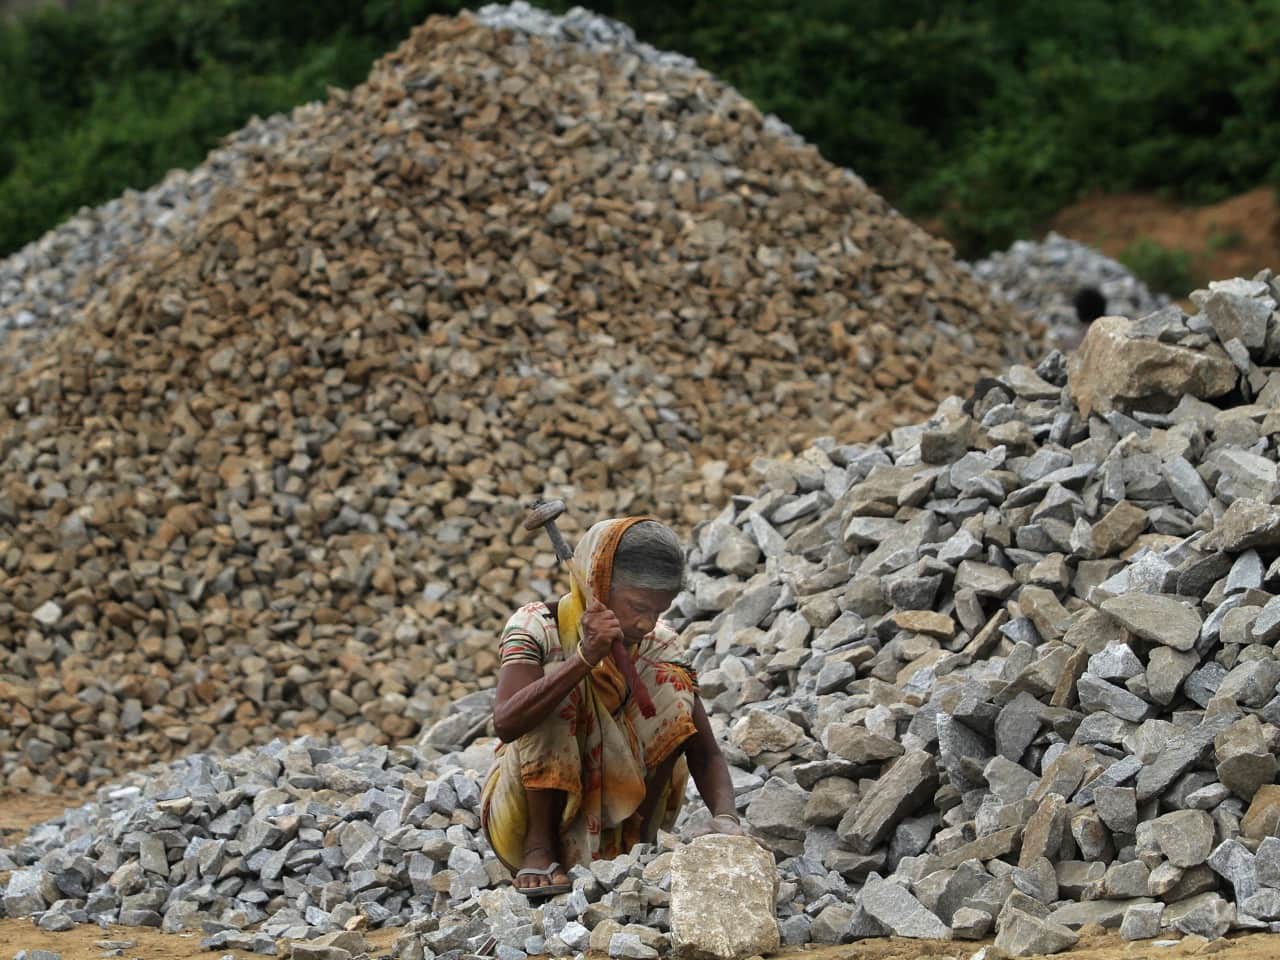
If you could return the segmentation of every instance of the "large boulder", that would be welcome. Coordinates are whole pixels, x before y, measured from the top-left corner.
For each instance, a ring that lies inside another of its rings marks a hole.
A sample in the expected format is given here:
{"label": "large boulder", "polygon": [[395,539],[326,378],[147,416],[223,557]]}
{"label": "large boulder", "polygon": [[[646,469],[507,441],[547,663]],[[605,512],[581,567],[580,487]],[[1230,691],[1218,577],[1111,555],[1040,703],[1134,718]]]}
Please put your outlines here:
{"label": "large boulder", "polygon": [[1125,409],[1171,407],[1185,394],[1204,399],[1224,395],[1236,386],[1238,371],[1226,353],[1215,344],[1196,349],[1138,337],[1133,322],[1123,317],[1102,317],[1093,323],[1069,365],[1069,380],[1071,395],[1083,416]]}
{"label": "large boulder", "polygon": [[711,835],[702,837],[676,850],[671,861],[671,894],[670,917],[673,955],[686,960],[733,960],[771,953],[779,948],[780,936],[774,910],[778,878],[773,856],[751,838]]}

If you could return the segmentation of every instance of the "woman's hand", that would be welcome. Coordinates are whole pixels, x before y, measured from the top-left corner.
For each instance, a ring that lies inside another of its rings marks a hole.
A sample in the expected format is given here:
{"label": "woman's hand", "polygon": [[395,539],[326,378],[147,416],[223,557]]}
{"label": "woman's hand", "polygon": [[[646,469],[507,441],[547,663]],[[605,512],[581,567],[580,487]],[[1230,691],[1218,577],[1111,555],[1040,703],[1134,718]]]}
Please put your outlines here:
{"label": "woman's hand", "polygon": [[615,642],[623,639],[623,631],[615,613],[598,600],[593,600],[586,609],[581,620],[582,636],[581,646],[583,654],[593,664],[597,664],[610,655]]}

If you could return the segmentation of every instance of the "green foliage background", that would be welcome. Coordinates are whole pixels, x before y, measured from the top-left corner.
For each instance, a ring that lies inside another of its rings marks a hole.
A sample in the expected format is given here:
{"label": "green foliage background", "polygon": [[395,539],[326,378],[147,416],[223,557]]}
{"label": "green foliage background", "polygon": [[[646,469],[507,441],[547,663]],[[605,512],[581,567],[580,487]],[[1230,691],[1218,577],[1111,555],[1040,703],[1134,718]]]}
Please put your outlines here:
{"label": "green foliage background", "polygon": [[[649,43],[689,54],[820,146],[827,158],[852,168],[912,217],[942,217],[949,237],[969,256],[1006,245],[1088,190],[1159,189],[1190,201],[1211,201],[1280,176],[1280,0],[732,0],[596,0],[592,9],[627,21]],[[0,255],[12,251],[84,206],[154,183],[173,167],[189,167],[251,116],[279,111],[361,81],[372,63],[431,13],[454,13],[464,4],[448,0],[91,0],[71,11],[45,10],[0,28]],[[570,4],[548,0],[541,5],[561,12]]]}

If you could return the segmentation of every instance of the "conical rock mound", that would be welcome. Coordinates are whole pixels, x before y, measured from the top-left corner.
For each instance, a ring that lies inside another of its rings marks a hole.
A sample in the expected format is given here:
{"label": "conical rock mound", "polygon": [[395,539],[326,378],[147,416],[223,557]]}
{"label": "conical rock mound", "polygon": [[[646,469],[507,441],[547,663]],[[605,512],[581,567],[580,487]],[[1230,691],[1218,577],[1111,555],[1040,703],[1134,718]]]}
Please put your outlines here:
{"label": "conical rock mound", "polygon": [[295,112],[279,140],[256,149],[188,233],[162,236],[100,274],[82,319],[55,337],[21,374],[1,374],[0,647],[5,656],[0,701],[20,719],[0,736],[4,778],[19,787],[90,777],[172,751],[260,742],[282,728],[384,741],[409,735],[451,699],[492,683],[492,629],[521,596],[529,565],[549,571],[552,557],[517,525],[524,502],[541,493],[568,497],[576,519],[645,509],[686,525],[742,486],[748,457],[792,450],[829,431],[857,440],[913,418],[1025,347],[1026,330],[953,260],[949,249],[897,214],[855,176],[833,166],[707,73],[632,53],[485,27],[468,18],[432,19],[375,67],[366,85]]}

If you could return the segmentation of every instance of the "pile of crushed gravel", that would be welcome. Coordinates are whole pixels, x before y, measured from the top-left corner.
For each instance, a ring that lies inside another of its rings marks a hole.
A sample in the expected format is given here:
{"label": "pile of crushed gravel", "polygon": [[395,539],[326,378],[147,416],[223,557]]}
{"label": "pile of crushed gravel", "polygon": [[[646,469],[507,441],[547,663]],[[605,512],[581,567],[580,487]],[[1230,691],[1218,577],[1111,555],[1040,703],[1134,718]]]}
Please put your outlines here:
{"label": "pile of crushed gravel", "polygon": [[47,291],[30,269],[16,271],[57,321],[41,347],[0,370],[0,706],[15,721],[0,731],[0,785],[47,792],[185,753],[268,742],[282,730],[390,744],[413,736],[457,698],[493,686],[492,636],[515,603],[549,592],[553,556],[518,524],[533,496],[565,497],[578,518],[651,510],[686,530],[750,483],[749,462],[762,453],[795,452],[829,429],[861,440],[921,416],[1035,342],[1024,321],[953,260],[950,250],[702,69],[636,45],[623,29],[579,13],[559,21],[516,8],[484,14],[537,29],[494,29],[471,17],[432,19],[374,67],[365,85],[246,131],[172,196],[163,188],[103,214]]}
{"label": "pile of crushed gravel", "polygon": [[[777,915],[783,943],[837,943],[868,936],[995,939],[1010,956],[1062,951],[1093,922],[1135,939],[1280,928],[1280,791],[1275,754],[1280,738],[1280,475],[1277,466],[1280,286],[1267,275],[1199,291],[1192,317],[1173,307],[1137,320],[1100,320],[1071,364],[1058,352],[984,382],[970,404],[944,401],[934,417],[871,445],[822,440],[794,459],[760,460],[761,490],[735,499],[694,534],[689,587],[672,606],[732,771],[740,812],[778,857]],[[534,910],[513,890],[477,832],[478,787],[491,756],[488,694],[461,700],[411,748],[344,748],[301,739],[223,759],[202,755],[100,792],[99,802],[36,830],[0,863],[14,868],[3,898],[6,911],[54,928],[95,918],[206,930],[210,945],[275,950],[277,937],[323,945],[347,924],[404,925],[400,957],[461,956],[494,938],[499,957],[579,954],[593,946],[617,956],[652,957],[668,949],[673,928],[670,869],[679,837],[574,871],[574,892]],[[695,800],[677,828],[684,838],[706,825],[707,813]]]}

